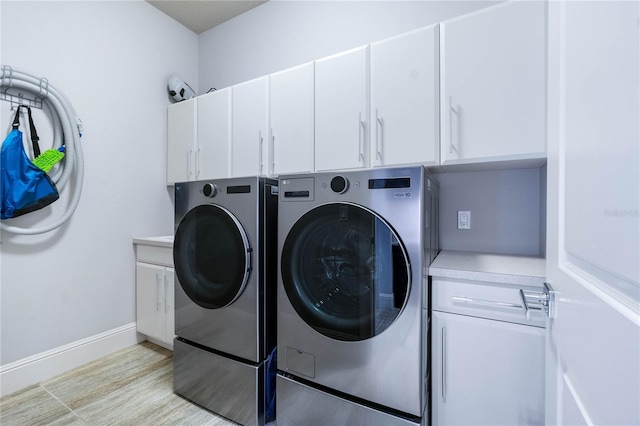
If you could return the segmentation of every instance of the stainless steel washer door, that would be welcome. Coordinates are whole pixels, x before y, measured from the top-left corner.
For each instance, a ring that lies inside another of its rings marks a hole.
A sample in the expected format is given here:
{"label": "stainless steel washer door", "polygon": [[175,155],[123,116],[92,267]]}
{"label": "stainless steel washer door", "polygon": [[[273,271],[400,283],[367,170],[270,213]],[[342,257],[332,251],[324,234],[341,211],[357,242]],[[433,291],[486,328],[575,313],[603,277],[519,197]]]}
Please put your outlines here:
{"label": "stainless steel washer door", "polygon": [[343,341],[360,341],[376,336],[388,328],[399,315],[406,303],[409,287],[410,267],[406,251],[394,230],[381,218],[372,211],[361,206],[349,203],[333,203],[319,206],[306,213],[293,225],[284,242],[281,260],[282,281],[287,297],[301,319],[317,331],[328,337]]}
{"label": "stainless steel washer door", "polygon": [[177,227],[174,243],[174,266],[179,283],[189,298],[199,306],[210,309],[222,308],[231,304],[241,295],[247,283],[251,270],[251,250],[247,236],[239,221],[227,209],[214,205],[200,205],[189,211]]}

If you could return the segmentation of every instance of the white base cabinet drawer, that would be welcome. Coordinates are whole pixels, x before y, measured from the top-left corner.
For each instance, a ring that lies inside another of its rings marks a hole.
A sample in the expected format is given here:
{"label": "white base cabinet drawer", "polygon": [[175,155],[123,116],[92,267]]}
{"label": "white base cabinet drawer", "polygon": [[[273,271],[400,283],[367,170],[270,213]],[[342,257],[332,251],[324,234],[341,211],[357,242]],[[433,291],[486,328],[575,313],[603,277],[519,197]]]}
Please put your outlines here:
{"label": "white base cabinet drawer", "polygon": [[532,303],[527,304],[529,311],[527,315],[520,290],[526,295],[542,294],[544,288],[535,286],[518,286],[511,284],[504,284],[444,278],[432,278],[432,296],[433,310],[485,318],[539,327],[545,327],[546,317],[545,311],[538,304]]}

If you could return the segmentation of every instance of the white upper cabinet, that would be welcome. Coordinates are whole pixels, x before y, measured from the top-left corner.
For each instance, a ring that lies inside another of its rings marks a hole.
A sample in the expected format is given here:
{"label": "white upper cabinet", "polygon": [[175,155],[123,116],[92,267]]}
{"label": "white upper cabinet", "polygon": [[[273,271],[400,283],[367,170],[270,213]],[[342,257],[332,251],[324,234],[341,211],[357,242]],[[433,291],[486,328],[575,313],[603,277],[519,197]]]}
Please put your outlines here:
{"label": "white upper cabinet", "polygon": [[269,111],[270,127],[268,175],[302,172],[314,172],[314,63],[309,63],[270,75]]}
{"label": "white upper cabinet", "polygon": [[370,45],[371,47],[371,126],[371,166],[385,166],[415,163],[430,165],[439,165],[439,87],[438,26],[434,25]]}
{"label": "white upper cabinet", "polygon": [[545,1],[519,1],[503,4],[447,21],[440,24],[441,67],[441,164],[449,164],[542,158],[546,157],[546,133],[545,126],[546,84],[545,80],[546,64]]}
{"label": "white upper cabinet", "polygon": [[232,138],[231,161],[231,177],[237,177],[263,175],[267,175],[268,153],[267,145],[268,133],[268,105],[269,77],[265,76],[232,87]]}
{"label": "white upper cabinet", "polygon": [[196,98],[169,105],[167,112],[167,129],[166,174],[167,184],[172,185],[176,182],[193,180],[196,172],[195,157],[195,152],[197,141],[196,116],[197,106],[197,98]]}
{"label": "white upper cabinet", "polygon": [[230,176],[231,115],[231,89],[227,88],[197,97],[197,147],[195,152],[196,180],[226,178]]}
{"label": "white upper cabinet", "polygon": [[167,164],[167,184],[171,185],[178,182],[229,177],[231,122],[231,104],[230,89],[224,89],[219,91],[176,103],[168,107]]}
{"label": "white upper cabinet", "polygon": [[368,98],[369,94],[369,47],[367,46],[316,61],[315,68],[315,167],[316,171],[363,168],[369,166],[368,118],[369,114]]}

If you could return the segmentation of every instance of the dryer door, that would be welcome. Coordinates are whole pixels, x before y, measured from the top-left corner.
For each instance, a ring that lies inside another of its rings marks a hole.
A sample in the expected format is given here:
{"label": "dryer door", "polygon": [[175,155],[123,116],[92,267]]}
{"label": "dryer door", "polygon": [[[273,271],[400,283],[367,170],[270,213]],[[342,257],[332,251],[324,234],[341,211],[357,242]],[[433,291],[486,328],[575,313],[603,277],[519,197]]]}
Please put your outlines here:
{"label": "dryer door", "polygon": [[174,262],[175,272],[181,286],[192,301],[205,308],[214,309],[229,305],[239,297],[247,283],[251,269],[251,250],[247,236],[242,226],[232,213],[222,207],[213,205],[201,205],[193,209],[186,214],[177,228],[174,243]]}
{"label": "dryer door", "polygon": [[334,339],[346,341],[356,341],[368,339],[379,334],[389,327],[402,311],[409,293],[410,266],[405,248],[390,225],[372,211],[356,204],[334,203],[317,207],[303,215],[293,226],[284,243],[281,261],[282,278],[285,291],[294,309],[305,322],[319,332]]}

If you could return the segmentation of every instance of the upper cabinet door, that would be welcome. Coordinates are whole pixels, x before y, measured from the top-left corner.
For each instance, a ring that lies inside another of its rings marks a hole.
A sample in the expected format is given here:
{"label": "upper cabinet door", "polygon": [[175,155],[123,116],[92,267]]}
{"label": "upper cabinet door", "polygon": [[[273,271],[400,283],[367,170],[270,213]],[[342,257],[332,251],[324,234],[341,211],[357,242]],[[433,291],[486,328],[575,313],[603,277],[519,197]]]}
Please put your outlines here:
{"label": "upper cabinet door", "polygon": [[371,162],[373,166],[383,166],[416,163],[439,165],[439,87],[438,26],[434,25],[383,41],[371,45]]}
{"label": "upper cabinet door", "polygon": [[167,137],[166,176],[168,185],[172,185],[177,182],[193,180],[195,175],[195,152],[197,130],[196,125],[197,98],[193,98],[169,106],[167,112]]}
{"label": "upper cabinet door", "polygon": [[232,125],[231,176],[236,177],[263,175],[267,175],[268,152],[266,144],[268,137],[268,75],[232,87]]}
{"label": "upper cabinet door", "polygon": [[309,63],[270,75],[270,82],[269,110],[270,126],[269,155],[271,160],[268,166],[268,175],[302,172],[314,172],[314,63]]}
{"label": "upper cabinet door", "polygon": [[368,123],[369,109],[368,105],[369,83],[368,79],[369,63],[369,47],[366,46],[320,60],[315,62],[315,167],[317,171],[362,168],[369,166],[368,147]]}
{"label": "upper cabinet door", "polygon": [[230,174],[231,115],[231,89],[227,88],[210,93],[198,97],[197,112],[197,137],[198,143],[195,153],[196,175],[197,180],[209,179],[228,178]]}
{"label": "upper cabinet door", "polygon": [[546,38],[546,2],[530,1],[510,2],[444,22],[440,24],[441,70],[441,164],[448,164],[541,158],[546,156],[545,106]]}

